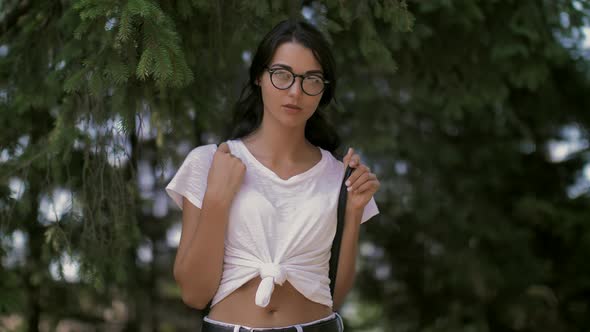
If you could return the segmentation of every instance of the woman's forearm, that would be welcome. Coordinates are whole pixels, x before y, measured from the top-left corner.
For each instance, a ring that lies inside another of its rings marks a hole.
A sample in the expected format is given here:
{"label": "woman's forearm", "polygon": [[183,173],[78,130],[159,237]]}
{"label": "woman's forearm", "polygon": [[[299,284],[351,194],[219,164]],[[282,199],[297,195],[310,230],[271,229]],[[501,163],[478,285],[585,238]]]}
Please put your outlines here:
{"label": "woman's forearm", "polygon": [[199,309],[203,309],[215,293],[221,280],[223,265],[225,235],[229,216],[229,210],[231,203],[217,198],[213,195],[205,193],[197,227],[191,234],[187,234],[190,238],[185,248],[179,248],[178,259],[175,265],[175,277],[181,289],[183,300],[189,305]]}
{"label": "woman's forearm", "polygon": [[340,309],[340,307],[343,303],[346,296],[353,286],[355,278],[356,264],[356,260],[358,248],[358,242],[360,226],[363,210],[354,209],[347,207],[345,215],[344,226],[341,243],[340,253],[333,301],[333,308],[335,311]]}

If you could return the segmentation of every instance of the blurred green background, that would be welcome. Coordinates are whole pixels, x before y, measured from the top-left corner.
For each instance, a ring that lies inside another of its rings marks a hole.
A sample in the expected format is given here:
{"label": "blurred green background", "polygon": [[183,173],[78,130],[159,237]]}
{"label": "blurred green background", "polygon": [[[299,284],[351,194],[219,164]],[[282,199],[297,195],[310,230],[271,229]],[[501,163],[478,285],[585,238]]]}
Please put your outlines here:
{"label": "blurred green background", "polygon": [[354,146],[382,182],[376,197],[381,213],[362,227],[357,282],[342,311],[348,331],[494,332],[501,331],[590,331],[590,2],[561,0],[288,1],[170,0],[3,0],[0,9],[0,331],[198,331],[200,313],[184,306],[172,276],[172,264],[179,238],[181,215],[163,189],[193,146],[218,142],[247,75],[248,66],[260,38],[285,17],[303,17],[326,33],[336,57],[339,81],[337,101],[327,112],[344,140],[343,149]]}

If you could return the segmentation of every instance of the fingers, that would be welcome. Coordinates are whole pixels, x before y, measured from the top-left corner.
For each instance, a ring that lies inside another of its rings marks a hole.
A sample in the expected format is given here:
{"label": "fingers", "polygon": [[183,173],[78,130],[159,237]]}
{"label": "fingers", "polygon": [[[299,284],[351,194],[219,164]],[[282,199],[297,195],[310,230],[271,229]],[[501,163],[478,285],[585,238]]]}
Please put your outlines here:
{"label": "fingers", "polygon": [[356,166],[360,165],[360,156],[358,154],[354,154],[351,158],[350,165],[352,167],[358,167]]}
{"label": "fingers", "polygon": [[376,175],[370,172],[370,168],[362,164],[356,168],[352,173],[345,183],[348,187],[348,191],[355,190],[367,181],[372,179],[376,179]]}
{"label": "fingers", "polygon": [[350,148],[345,156],[344,155],[343,162],[345,170],[347,166],[353,167],[353,168],[359,165],[360,163],[360,157],[357,153],[356,155],[353,148]]}
{"label": "fingers", "polygon": [[368,190],[374,189],[373,190],[373,192],[376,192],[380,186],[380,182],[376,179],[376,175],[375,178],[367,181],[361,185],[356,189],[355,188],[356,194],[361,194]]}
{"label": "fingers", "polygon": [[349,163],[352,156],[354,152],[354,151],[350,146],[346,154],[343,159],[344,168],[346,169],[346,168]]}
{"label": "fingers", "polygon": [[226,142],[222,142],[224,143],[221,143],[218,147],[217,151],[225,152],[226,153],[230,153],[230,150],[228,144]]}
{"label": "fingers", "polygon": [[345,168],[349,166],[354,169],[352,173],[347,180],[345,184],[348,186],[348,191],[353,191],[357,189],[367,181],[371,179],[376,179],[376,174],[370,173],[370,169],[366,165],[362,165],[360,160],[360,156],[354,153],[354,149],[350,148],[343,159],[344,166]]}
{"label": "fingers", "polygon": [[217,152],[218,151],[229,154],[230,157],[237,158],[231,152],[229,146],[225,141],[218,146]]}

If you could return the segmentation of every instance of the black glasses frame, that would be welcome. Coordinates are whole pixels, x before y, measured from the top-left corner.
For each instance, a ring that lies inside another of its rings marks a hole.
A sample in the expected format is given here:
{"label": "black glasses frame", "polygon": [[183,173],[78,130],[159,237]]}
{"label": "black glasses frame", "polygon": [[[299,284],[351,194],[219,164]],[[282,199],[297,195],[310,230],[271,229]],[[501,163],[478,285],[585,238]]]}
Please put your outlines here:
{"label": "black glasses frame", "polygon": [[[319,92],[316,94],[311,94],[306,91],[303,87],[303,80],[310,76],[312,76],[321,77],[315,74],[301,75],[293,73],[291,70],[284,68],[273,68],[265,67],[265,68],[269,73],[271,84],[276,88],[280,90],[286,90],[290,88],[294,83],[297,77],[301,77],[300,86],[302,91],[306,94],[310,96],[316,96],[320,94],[325,91],[326,85],[330,83],[330,81],[326,80],[321,80],[324,84],[323,89]],[[280,88],[276,86],[272,79],[274,71],[275,72],[279,70],[283,70],[288,72],[291,73],[292,77],[293,77],[291,82],[288,86],[284,88]]]}

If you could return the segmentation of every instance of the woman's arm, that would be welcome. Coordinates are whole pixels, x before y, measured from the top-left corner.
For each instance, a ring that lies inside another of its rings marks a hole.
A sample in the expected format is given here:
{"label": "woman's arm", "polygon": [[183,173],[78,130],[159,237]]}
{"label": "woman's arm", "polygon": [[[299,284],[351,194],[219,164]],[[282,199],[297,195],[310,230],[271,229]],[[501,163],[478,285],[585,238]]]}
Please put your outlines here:
{"label": "woman's arm", "polygon": [[182,233],[174,264],[174,277],[180,287],[183,301],[188,305],[197,309],[203,309],[214,295],[219,285],[222,274],[224,250],[224,242],[231,202],[220,198],[206,191],[201,210],[184,198],[183,202]]}
{"label": "woman's arm", "polygon": [[346,182],[348,189],[344,226],[342,237],[338,267],[333,298],[333,309],[338,311],[343,303],[346,296],[354,284],[357,252],[360,225],[365,207],[370,201],[380,186],[380,183],[375,174],[370,172],[370,169],[365,165],[361,163],[359,155],[354,153],[354,149],[350,148],[343,160],[343,164],[349,166],[354,169]]}
{"label": "woman's arm", "polygon": [[349,207],[347,203],[345,215],[344,226],[340,251],[333,301],[333,311],[339,310],[346,296],[349,292],[354,284],[359,232],[363,210],[360,210]]}
{"label": "woman's arm", "polygon": [[[223,270],[224,247],[225,237],[229,216],[229,212],[233,198],[241,186],[246,168],[239,158],[232,155],[227,143],[223,142],[219,146],[213,157],[207,176],[207,184],[200,210],[183,196],[183,217],[181,238],[174,265],[174,276],[181,289],[183,301],[189,306],[199,309],[203,309],[213,297],[219,286]],[[200,173],[188,174],[197,177],[203,177],[202,169]],[[187,177],[186,181],[190,181]]]}

